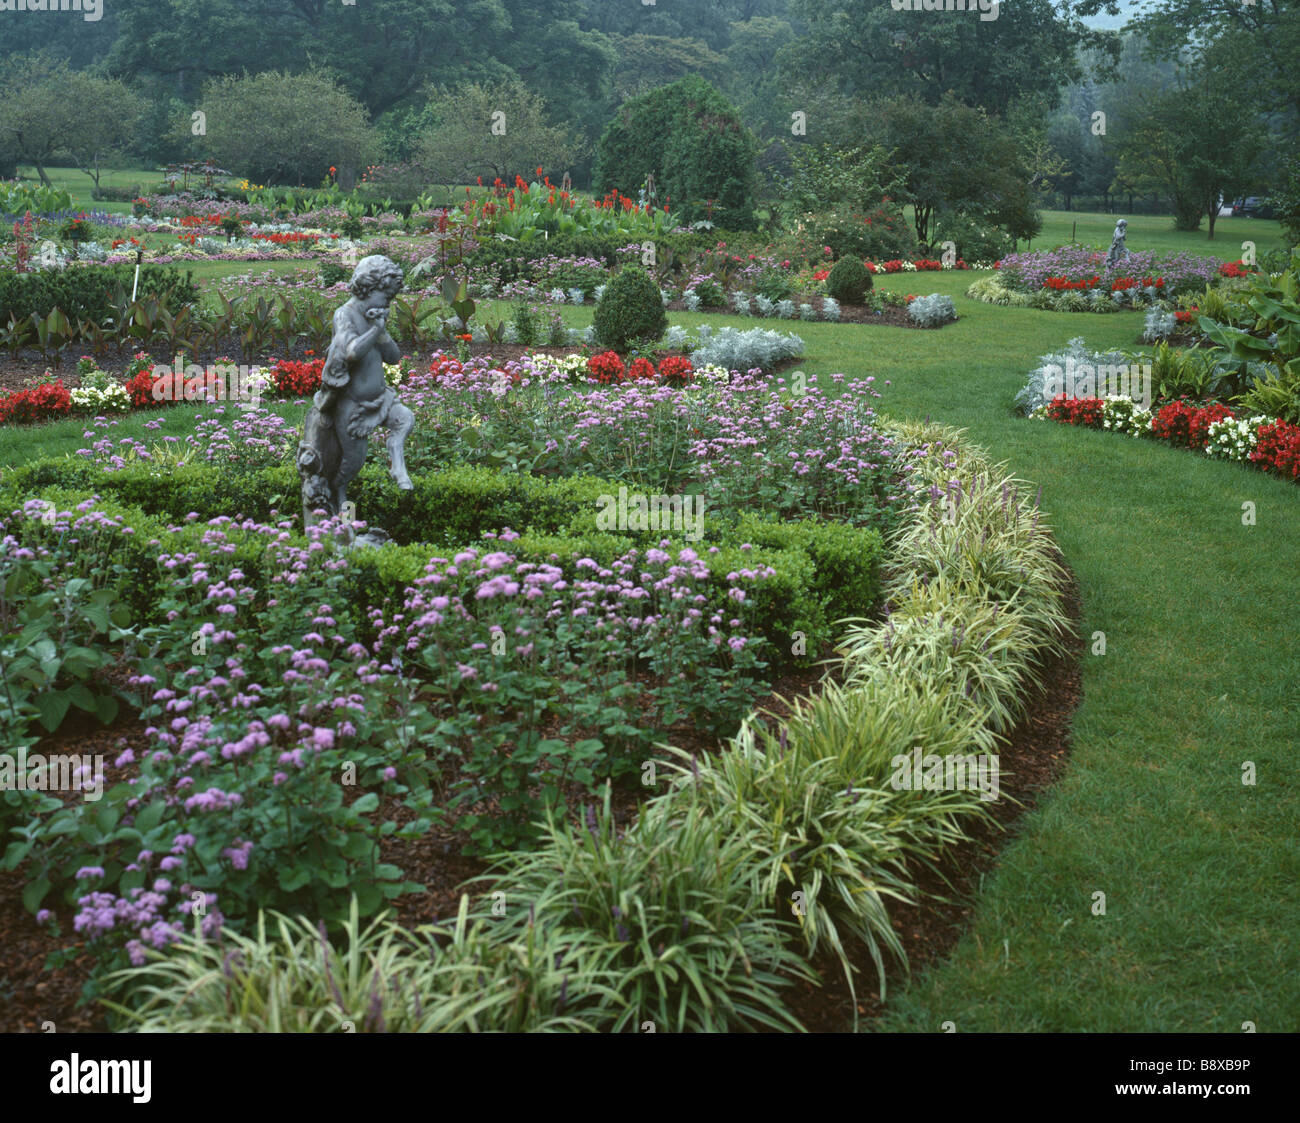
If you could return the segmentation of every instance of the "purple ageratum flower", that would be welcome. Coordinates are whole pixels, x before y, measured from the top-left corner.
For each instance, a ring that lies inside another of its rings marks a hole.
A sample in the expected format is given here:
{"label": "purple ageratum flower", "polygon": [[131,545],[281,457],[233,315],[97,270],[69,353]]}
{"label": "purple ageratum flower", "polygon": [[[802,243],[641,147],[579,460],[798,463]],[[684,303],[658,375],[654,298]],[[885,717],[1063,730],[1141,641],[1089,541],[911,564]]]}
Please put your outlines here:
{"label": "purple ageratum flower", "polygon": [[79,868],[75,876],[77,880],[93,878],[102,878],[106,875],[103,867],[93,866],[87,866]]}

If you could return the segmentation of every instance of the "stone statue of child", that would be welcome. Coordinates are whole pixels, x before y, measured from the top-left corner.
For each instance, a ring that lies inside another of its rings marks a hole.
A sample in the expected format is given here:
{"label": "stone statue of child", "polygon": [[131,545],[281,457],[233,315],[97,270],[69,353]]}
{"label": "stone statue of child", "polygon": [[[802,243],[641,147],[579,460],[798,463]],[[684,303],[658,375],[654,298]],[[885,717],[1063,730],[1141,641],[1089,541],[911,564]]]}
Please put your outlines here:
{"label": "stone statue of child", "polygon": [[1115,268],[1128,254],[1125,242],[1126,238],[1127,220],[1121,218],[1117,221],[1111,245],[1104,264],[1108,270]]}
{"label": "stone statue of child", "polygon": [[332,338],[323,367],[321,387],[307,416],[297,462],[301,474],[305,525],[314,523],[312,511],[321,507],[333,516],[340,513],[346,500],[346,488],[363,467],[370,433],[386,425],[391,474],[401,489],[413,489],[404,462],[404,443],[414,423],[414,414],[400,402],[384,377],[383,363],[399,360],[401,351],[386,331],[387,308],[403,285],[402,269],[385,256],[371,255],[358,262],[350,282],[351,298],[334,313]]}

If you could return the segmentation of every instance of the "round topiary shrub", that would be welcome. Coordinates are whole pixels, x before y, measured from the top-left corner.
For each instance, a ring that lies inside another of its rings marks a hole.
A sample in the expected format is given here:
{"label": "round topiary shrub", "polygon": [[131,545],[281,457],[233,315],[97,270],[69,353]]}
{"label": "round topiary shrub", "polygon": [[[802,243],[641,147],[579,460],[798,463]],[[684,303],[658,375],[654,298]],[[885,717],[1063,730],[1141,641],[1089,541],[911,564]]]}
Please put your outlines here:
{"label": "round topiary shrub", "polygon": [[638,266],[625,266],[608,284],[594,312],[594,326],[600,344],[623,353],[633,344],[653,344],[662,337],[667,328],[667,319],[660,290],[651,277]]}
{"label": "round topiary shrub", "polygon": [[826,282],[829,295],[840,303],[862,304],[867,291],[872,288],[872,277],[862,262],[855,257],[841,257],[832,268]]}

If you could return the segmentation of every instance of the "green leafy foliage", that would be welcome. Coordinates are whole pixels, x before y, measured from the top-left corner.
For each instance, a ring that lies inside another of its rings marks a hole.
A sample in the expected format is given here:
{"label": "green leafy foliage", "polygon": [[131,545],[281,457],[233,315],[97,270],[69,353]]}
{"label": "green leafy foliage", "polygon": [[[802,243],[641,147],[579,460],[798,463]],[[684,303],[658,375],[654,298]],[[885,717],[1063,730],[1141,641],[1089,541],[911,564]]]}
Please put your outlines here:
{"label": "green leafy foliage", "polygon": [[[128,264],[21,273],[0,270],[0,321],[33,316],[45,317],[56,308],[73,321],[86,320],[102,323],[115,315],[115,290],[131,291],[135,267]],[[189,272],[184,273],[172,266],[155,267],[142,271],[137,295],[139,299],[154,298],[173,316],[197,300],[198,291]]]}
{"label": "green leafy foliage", "polygon": [[598,338],[604,345],[622,353],[632,346],[647,346],[659,340],[667,329],[667,318],[659,288],[648,274],[638,266],[625,266],[608,284],[595,310],[593,321]]}
{"label": "green leafy foliage", "polygon": [[755,227],[754,198],[756,143],[730,103],[702,78],[691,76],[625,102],[599,140],[593,179],[596,192],[618,191],[632,197],[653,175],[659,199],[671,199],[673,208],[680,210],[684,224],[701,220],[730,229],[749,230]]}
{"label": "green leafy foliage", "polygon": [[100,681],[100,673],[115,664],[126,640],[132,639],[129,610],[114,586],[100,585],[90,576],[61,578],[47,557],[24,557],[0,556],[0,699],[0,725],[6,744],[21,739],[34,720],[47,732],[55,732],[73,708],[95,715],[105,725],[119,712],[115,690]]}
{"label": "green leafy foliage", "polygon": [[826,282],[827,290],[831,297],[843,303],[862,304],[867,292],[873,285],[871,274],[867,271],[862,261],[855,256],[843,256],[834,263]]}

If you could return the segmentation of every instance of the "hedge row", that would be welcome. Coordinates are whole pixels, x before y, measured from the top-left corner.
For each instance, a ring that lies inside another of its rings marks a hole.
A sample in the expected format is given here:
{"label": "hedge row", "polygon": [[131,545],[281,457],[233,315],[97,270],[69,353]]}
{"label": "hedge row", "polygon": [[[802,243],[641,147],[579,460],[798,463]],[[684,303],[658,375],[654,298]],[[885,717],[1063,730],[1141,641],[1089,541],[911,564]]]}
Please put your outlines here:
{"label": "hedge row", "polygon": [[[522,535],[508,547],[517,556],[557,564],[573,575],[584,556],[605,565],[634,548],[646,549],[666,538],[676,547],[693,546],[713,574],[717,605],[726,605],[727,573],[770,565],[776,574],[755,587],[751,608],[756,624],[772,645],[768,657],[780,664],[810,666],[833,637],[835,621],[875,604],[880,595],[882,542],[878,531],[816,521],[773,522],[749,514],[733,524],[705,516],[699,541],[685,540],[681,534],[631,530],[606,534],[596,524],[601,497],[618,495],[619,483],[588,477],[548,480],[465,466],[419,476],[412,491],[399,491],[381,467],[369,466],[350,487],[359,520],[387,529],[394,542],[353,554],[350,566],[357,597],[379,605],[388,597],[400,603],[404,589],[422,575],[430,557],[510,529]],[[233,561],[255,582],[263,579],[265,537],[239,530],[239,519],[270,522],[275,512],[297,517],[299,478],[291,466],[225,475],[215,488],[210,467],[186,465],[159,477],[147,465],[106,473],[80,461],[46,459],[12,470],[0,483],[0,511],[9,512],[38,497],[67,509],[98,494],[97,509],[122,519],[134,532],[116,535],[112,554],[133,577],[129,593],[134,612],[148,620],[157,603],[156,554],[181,550],[190,535],[202,534],[208,521],[227,515],[236,521],[225,530],[237,544]]]}
{"label": "hedge row", "polygon": [[[115,290],[120,288],[128,295],[132,290],[135,266],[121,265],[90,265],[27,273],[0,271],[0,323],[7,323],[10,318],[21,320],[33,315],[44,317],[57,307],[74,322],[80,319],[101,323],[112,315]],[[137,298],[156,297],[173,314],[197,300],[199,293],[191,271],[182,272],[174,267],[155,266],[141,269]]]}

